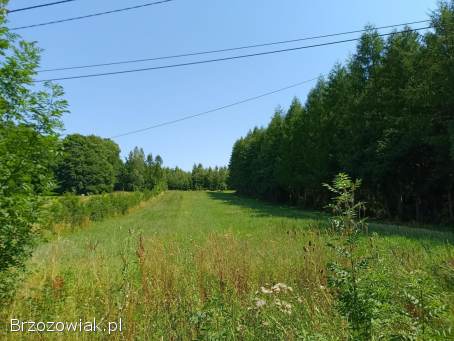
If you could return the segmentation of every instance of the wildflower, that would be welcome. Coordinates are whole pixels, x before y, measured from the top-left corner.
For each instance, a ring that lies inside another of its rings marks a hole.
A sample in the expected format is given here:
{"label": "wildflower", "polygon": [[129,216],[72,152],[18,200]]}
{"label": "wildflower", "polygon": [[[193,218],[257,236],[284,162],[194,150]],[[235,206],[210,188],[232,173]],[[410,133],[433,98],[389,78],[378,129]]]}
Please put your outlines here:
{"label": "wildflower", "polygon": [[289,315],[291,315],[293,306],[289,303],[285,301],[279,299],[275,299],[274,303],[278,308],[280,311]]}
{"label": "wildflower", "polygon": [[273,290],[271,290],[265,287],[261,287],[261,289],[262,293],[267,294],[272,294],[273,292]]}
{"label": "wildflower", "polygon": [[266,305],[266,301],[265,300],[256,298],[255,303],[255,304],[257,308],[261,308]]}
{"label": "wildflower", "polygon": [[281,291],[285,293],[285,292],[290,291],[288,292],[293,292],[293,289],[285,284],[283,283],[277,283],[271,288],[273,292],[278,293],[282,292]]}

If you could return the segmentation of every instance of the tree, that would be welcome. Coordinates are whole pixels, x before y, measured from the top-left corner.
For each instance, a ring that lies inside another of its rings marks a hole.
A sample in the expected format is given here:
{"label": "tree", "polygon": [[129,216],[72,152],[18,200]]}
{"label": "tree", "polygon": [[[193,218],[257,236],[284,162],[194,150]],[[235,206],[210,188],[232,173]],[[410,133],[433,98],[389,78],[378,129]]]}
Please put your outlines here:
{"label": "tree", "polygon": [[278,181],[278,170],[277,166],[281,163],[282,157],[280,154],[283,134],[283,124],[282,111],[277,109],[265,133],[261,149],[259,160],[260,167],[262,171],[261,174],[261,182],[258,186],[258,191],[260,196],[273,200],[277,200],[285,195]]}
{"label": "tree", "polygon": [[154,160],[152,154],[148,154],[146,160],[146,167],[145,172],[144,187],[149,190],[151,190],[157,187],[161,187],[165,186],[165,176],[164,172],[162,168],[163,160],[158,154]]}
{"label": "tree", "polygon": [[322,208],[328,193],[318,186],[342,171],[364,180],[360,193],[368,203],[368,214],[384,218],[433,222],[454,221],[454,152],[454,101],[454,1],[444,1],[432,16],[433,30],[422,35],[414,31],[395,32],[385,41],[372,26],[363,34],[352,57],[343,65],[337,63],[327,78],[321,78],[310,92],[304,105],[295,98],[286,114],[276,114],[266,128],[255,128],[234,144],[229,165],[231,186],[239,193],[315,208]]}
{"label": "tree", "polygon": [[49,193],[54,185],[51,169],[58,150],[58,131],[62,126],[61,117],[67,110],[67,102],[62,99],[63,89],[58,85],[47,83],[38,89],[33,82],[40,60],[40,51],[36,44],[23,41],[16,35],[11,35],[6,27],[6,0],[0,0],[0,302],[4,302],[13,290],[17,272],[23,269],[26,258],[30,255],[36,234],[36,224],[41,218],[42,203],[38,195]]}
{"label": "tree", "polygon": [[167,168],[163,169],[166,181],[169,189],[178,190],[212,190],[210,191],[226,190],[228,187],[227,183],[229,175],[227,167],[204,168],[200,163],[199,165],[194,165],[192,172],[186,172],[177,167],[173,169]]}
{"label": "tree", "polygon": [[203,168],[202,164],[198,163],[200,164],[196,165],[194,164],[192,172],[192,185],[193,189],[198,190],[202,190],[205,186],[205,171]]}
{"label": "tree", "polygon": [[167,184],[166,185],[165,173],[162,167],[163,162],[162,158],[158,154],[154,159],[152,154],[148,154],[145,158],[145,154],[142,148],[135,147],[129,154],[120,170],[116,187],[118,190],[133,191],[152,190],[156,188],[166,188]]}
{"label": "tree", "polygon": [[169,168],[165,169],[165,176],[167,184],[169,189],[174,190],[182,190],[186,191],[192,189],[192,175],[190,172],[186,172],[181,169],[177,167],[173,169]]}
{"label": "tree", "polygon": [[62,193],[69,192],[80,194],[95,194],[113,191],[116,179],[121,167],[120,152],[119,146],[111,140],[102,138],[95,136],[84,136],[77,134],[73,134],[66,137],[63,141],[63,152],[58,164],[56,172],[60,186],[58,190]]}
{"label": "tree", "polygon": [[123,190],[132,191],[139,191],[144,189],[145,183],[146,171],[147,167],[145,159],[145,154],[142,148],[136,147],[129,153],[124,165],[123,176],[121,182]]}
{"label": "tree", "polygon": [[263,174],[261,170],[259,157],[263,139],[265,133],[265,129],[256,128],[248,133],[246,137],[241,139],[235,143],[230,161],[229,168],[230,171],[229,184],[240,193],[250,195],[257,195],[256,191],[260,183],[263,183]]}

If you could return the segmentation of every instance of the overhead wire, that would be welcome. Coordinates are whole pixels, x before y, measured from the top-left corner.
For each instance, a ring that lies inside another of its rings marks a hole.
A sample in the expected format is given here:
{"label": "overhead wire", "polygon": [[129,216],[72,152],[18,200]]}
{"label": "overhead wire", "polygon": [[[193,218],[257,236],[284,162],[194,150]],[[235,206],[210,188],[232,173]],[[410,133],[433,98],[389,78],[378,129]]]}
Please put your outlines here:
{"label": "overhead wire", "polygon": [[314,78],[295,83],[285,87],[271,91],[255,96],[251,97],[241,100],[209,110],[194,114],[185,116],[174,120],[167,121],[143,128],[134,130],[110,137],[110,139],[114,139],[143,132],[184,121],[202,116],[219,111],[253,101],[287,90],[306,84],[319,79],[319,76]]}
{"label": "overhead wire", "polygon": [[[351,42],[358,41],[362,38],[351,38],[353,39],[348,39],[315,44],[283,49],[247,54],[212,59],[195,61],[182,63],[158,66],[135,69],[97,73],[72,76],[50,78],[48,79],[41,79],[34,81],[37,83],[47,82],[90,78],[126,74],[148,71],[183,67],[188,66],[234,60],[242,59],[260,56],[277,54],[287,52],[296,51],[326,46],[336,45]],[[420,28],[403,30],[403,31],[387,33],[377,34],[378,37],[390,36],[397,33],[414,32],[432,28],[432,26],[428,26]]]}
{"label": "overhead wire", "polygon": [[107,11],[94,13],[87,15],[80,16],[51,21],[35,24],[23,26],[12,28],[9,30],[19,30],[31,28],[51,25],[66,22],[85,19],[110,14],[128,11],[141,8],[167,3],[171,2],[176,0],[162,0],[158,1],[147,3],[140,5],[123,8]]}
{"label": "overhead wire", "polygon": [[10,10],[7,10],[7,13],[13,13],[30,10],[46,7],[62,4],[77,1],[75,0],[61,0],[63,1],[58,1],[50,3],[41,4],[27,7]]}
{"label": "overhead wire", "polygon": [[[154,61],[196,56],[225,52],[229,52],[247,49],[271,46],[276,45],[286,44],[304,41],[314,40],[351,34],[367,32],[370,29],[366,28],[367,29],[356,30],[308,37],[286,40],[256,44],[247,45],[236,47],[187,53],[156,57],[137,59],[118,61],[94,64],[43,69],[38,71],[40,73],[82,69],[129,64],[151,61]],[[430,20],[422,20],[420,21],[416,21],[398,24],[384,26],[373,28],[376,30],[380,30],[399,27],[430,22]]]}

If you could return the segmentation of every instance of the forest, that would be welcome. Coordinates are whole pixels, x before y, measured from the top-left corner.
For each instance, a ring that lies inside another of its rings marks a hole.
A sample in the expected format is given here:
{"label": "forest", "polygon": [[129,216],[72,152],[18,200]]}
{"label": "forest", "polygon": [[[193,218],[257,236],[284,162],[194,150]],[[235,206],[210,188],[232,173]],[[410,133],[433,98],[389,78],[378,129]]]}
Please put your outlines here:
{"label": "forest", "polygon": [[225,167],[204,168],[202,164],[194,165],[192,172],[183,171],[177,167],[173,169],[163,166],[163,158],[159,155],[145,154],[142,148],[136,147],[130,152],[124,162],[120,156],[120,148],[114,141],[96,136],[83,136],[79,134],[73,134],[65,137],[61,142],[60,147],[61,153],[55,158],[53,170],[57,184],[55,193],[93,194],[109,193],[115,191],[135,191],[152,190],[156,188],[179,190],[226,190],[228,173]]}
{"label": "forest", "polygon": [[454,65],[452,59],[454,52],[454,7],[445,3],[432,17],[433,31],[423,34],[412,31],[397,32],[385,39],[372,27],[361,39],[354,54],[346,63],[336,65],[328,75],[321,77],[303,105],[296,97],[287,111],[277,109],[268,127],[256,127],[234,144],[230,164],[230,185],[240,193],[308,208],[323,208],[330,194],[321,186],[341,171],[363,180],[360,197],[368,203],[368,214],[383,219],[406,221],[446,223],[454,221]]}

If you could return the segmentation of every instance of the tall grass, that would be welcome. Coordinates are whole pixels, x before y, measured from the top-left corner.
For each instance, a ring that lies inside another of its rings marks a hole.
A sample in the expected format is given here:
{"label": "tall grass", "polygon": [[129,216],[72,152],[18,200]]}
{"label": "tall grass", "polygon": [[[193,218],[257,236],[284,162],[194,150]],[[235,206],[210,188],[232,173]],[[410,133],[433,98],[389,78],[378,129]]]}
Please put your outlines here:
{"label": "tall grass", "polygon": [[[336,309],[336,294],[328,285],[326,263],[341,259],[328,245],[332,240],[325,221],[311,214],[262,204],[226,193],[182,192],[169,192],[130,214],[93,223],[90,229],[76,229],[72,234],[64,234],[39,248],[29,266],[31,272],[10,306],[0,308],[0,319],[5,322],[11,319],[61,321],[85,320],[114,321],[122,317],[124,324],[123,333],[114,333],[110,338],[119,340],[348,340],[350,336],[349,323]],[[359,252],[380,254],[380,270],[372,279],[389,284],[389,292],[408,294],[391,296],[393,305],[402,309],[408,319],[382,321],[373,328],[376,336],[381,330],[408,331],[422,334],[415,320],[427,317],[425,309],[435,303],[444,305],[443,317],[430,322],[432,327],[441,331],[430,340],[444,340],[452,336],[447,329],[454,324],[454,246],[440,239],[412,238],[410,233],[400,237],[400,230],[391,228],[388,235],[360,239]],[[47,339],[106,339],[106,333],[90,334],[42,334]],[[423,301],[413,301],[421,288],[425,288]],[[4,333],[4,338],[14,340],[19,334]],[[422,279],[431,285],[422,287],[417,282]]]}

